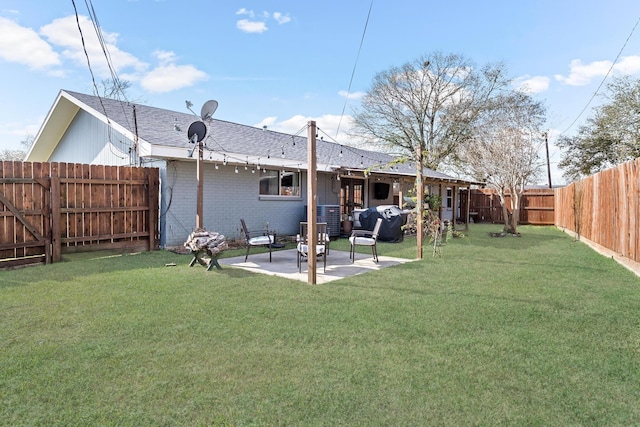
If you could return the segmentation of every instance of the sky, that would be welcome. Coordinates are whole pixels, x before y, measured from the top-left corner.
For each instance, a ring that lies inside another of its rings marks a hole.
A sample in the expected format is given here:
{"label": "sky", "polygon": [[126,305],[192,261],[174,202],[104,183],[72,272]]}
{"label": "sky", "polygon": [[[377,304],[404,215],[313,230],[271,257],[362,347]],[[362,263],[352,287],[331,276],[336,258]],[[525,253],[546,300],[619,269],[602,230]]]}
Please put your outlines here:
{"label": "sky", "polygon": [[[553,184],[564,182],[557,165],[562,157],[554,143],[559,135],[573,135],[595,106],[605,101],[600,95],[613,76],[629,75],[640,78],[640,3],[636,0],[501,0],[442,2],[407,0],[359,0],[311,2],[296,0],[269,1],[245,0],[74,0],[0,0],[0,149],[23,149],[20,143],[28,135],[36,135],[61,89],[94,94],[93,80],[99,84],[110,76],[89,15],[92,7],[117,76],[131,84],[127,92],[129,100],[171,110],[188,112],[184,101],[191,100],[197,113],[206,100],[215,99],[220,103],[214,118],[295,134],[313,119],[322,132],[338,142],[349,142],[345,135],[354,109],[378,73],[436,52],[462,54],[478,66],[503,62],[516,87],[524,86],[547,107],[550,157]],[[547,182],[545,173],[540,183]]]}

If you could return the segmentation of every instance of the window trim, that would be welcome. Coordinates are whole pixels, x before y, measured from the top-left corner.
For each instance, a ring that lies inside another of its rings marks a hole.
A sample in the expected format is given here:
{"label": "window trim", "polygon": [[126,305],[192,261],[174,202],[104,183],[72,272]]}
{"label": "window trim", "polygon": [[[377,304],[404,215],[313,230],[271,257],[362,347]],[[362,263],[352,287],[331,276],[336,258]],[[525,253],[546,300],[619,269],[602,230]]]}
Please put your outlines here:
{"label": "window trim", "polygon": [[[259,184],[259,200],[268,200],[291,201],[298,201],[302,200],[302,173],[299,171],[291,171],[292,174],[297,174],[298,180],[297,178],[299,193],[299,195],[284,195],[280,194],[283,188],[282,181],[283,177],[280,169],[264,168],[265,172],[260,171]],[[264,177],[268,178],[268,175],[261,175],[267,172],[276,172],[278,177],[278,194],[264,194],[260,193],[260,179]]]}

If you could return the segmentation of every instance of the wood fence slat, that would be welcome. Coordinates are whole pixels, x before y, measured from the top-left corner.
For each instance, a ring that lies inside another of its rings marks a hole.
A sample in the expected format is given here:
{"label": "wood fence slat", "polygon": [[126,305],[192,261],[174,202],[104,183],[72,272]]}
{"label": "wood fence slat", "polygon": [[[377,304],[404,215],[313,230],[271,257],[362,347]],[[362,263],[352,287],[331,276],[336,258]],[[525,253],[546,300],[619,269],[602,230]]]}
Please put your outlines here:
{"label": "wood fence slat", "polygon": [[[553,190],[549,189],[532,189],[524,192],[522,196],[519,223],[524,224],[547,225],[553,225],[555,221],[555,194]],[[473,214],[474,220],[498,223],[504,222],[502,207],[499,197],[495,191],[491,189],[472,189],[470,199],[470,210]],[[462,209],[466,211],[466,202],[465,197],[461,197],[461,203]],[[509,207],[510,202],[510,196],[507,195],[506,202]]]}
{"label": "wood fence slat", "polygon": [[594,242],[636,262],[640,262],[640,251],[638,215],[640,215],[640,159],[636,159],[588,177],[562,188],[556,189],[556,226],[572,230],[580,237],[584,237]]}
{"label": "wood fence slat", "polygon": [[58,262],[63,253],[90,250],[98,248],[121,248],[129,250],[152,250],[156,247],[159,172],[157,168],[144,168],[73,164],[67,163],[33,163],[0,161],[0,269],[37,262]]}

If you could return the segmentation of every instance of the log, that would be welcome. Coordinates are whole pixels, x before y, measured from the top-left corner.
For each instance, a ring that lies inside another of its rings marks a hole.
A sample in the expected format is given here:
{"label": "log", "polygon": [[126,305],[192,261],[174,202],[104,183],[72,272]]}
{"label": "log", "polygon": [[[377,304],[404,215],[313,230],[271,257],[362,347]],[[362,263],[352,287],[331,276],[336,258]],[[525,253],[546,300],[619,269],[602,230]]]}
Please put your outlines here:
{"label": "log", "polygon": [[216,232],[211,232],[201,229],[197,229],[189,235],[187,240],[184,244],[184,246],[192,251],[200,251],[205,250],[212,255],[214,255],[229,248],[224,235]]}

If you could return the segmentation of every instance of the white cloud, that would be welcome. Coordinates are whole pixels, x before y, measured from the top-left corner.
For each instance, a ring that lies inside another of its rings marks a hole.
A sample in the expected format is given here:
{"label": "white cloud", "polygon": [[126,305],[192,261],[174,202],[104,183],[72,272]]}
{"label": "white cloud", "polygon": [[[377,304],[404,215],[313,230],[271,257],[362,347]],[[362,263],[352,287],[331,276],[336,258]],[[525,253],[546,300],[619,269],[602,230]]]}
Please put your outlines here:
{"label": "white cloud", "polygon": [[[31,29],[22,27],[13,21],[0,17],[0,57],[8,61],[24,64],[35,69],[48,69],[49,74],[56,76],[64,76],[65,72],[60,68],[51,70],[51,67],[63,65],[63,60],[69,60],[79,67],[87,68],[87,59],[84,51],[85,47],[93,70],[97,78],[110,78],[111,75],[104,52],[91,22],[86,16],[78,16],[84,41],[83,46],[75,16],[57,19],[39,29],[40,34]],[[152,53],[158,62],[157,66],[149,71],[150,65],[118,47],[118,34],[103,31],[102,36],[114,71],[127,80],[140,83],[143,88],[152,92],[166,92],[190,86],[207,79],[207,74],[192,65],[178,65],[176,54],[170,51],[158,50]],[[61,49],[61,53],[55,52],[55,48]]]}
{"label": "white cloud", "polygon": [[529,93],[535,94],[543,92],[549,89],[550,82],[550,78],[546,76],[533,76],[525,75],[515,79],[514,84],[517,90]]}
{"label": "white cloud", "polygon": [[156,50],[153,54],[159,61],[162,64],[166,64],[175,62],[176,58],[176,54],[173,51]]}
{"label": "white cloud", "polygon": [[24,27],[9,19],[0,17],[0,51],[0,57],[9,62],[13,62],[22,64],[34,69],[43,69],[58,65],[61,63],[59,56],[46,41],[43,40],[33,29]]}
{"label": "white cloud", "polygon": [[555,75],[556,80],[572,86],[583,86],[589,84],[593,78],[605,76],[611,67],[611,61],[594,61],[587,65],[583,64],[581,60],[577,59],[570,62],[570,71],[568,76],[559,75]]}
{"label": "white cloud", "polygon": [[269,128],[277,121],[277,117],[275,116],[272,116],[264,118],[260,123],[259,123],[254,126],[259,127],[261,128],[267,126],[265,127]]}
{"label": "white cloud", "polygon": [[[71,60],[79,66],[86,66],[87,62],[79,32],[75,16],[69,16],[64,18],[57,19],[41,28],[40,32],[52,44],[63,48],[62,56]],[[90,60],[93,71],[101,77],[110,77],[110,73],[104,53],[92,24],[86,16],[80,16],[79,19],[86,50]],[[138,72],[144,71],[148,65],[133,55],[123,51],[116,46],[118,39],[118,33],[108,33],[103,30],[102,34],[112,65],[116,72],[132,68]]]}
{"label": "white cloud", "polygon": [[238,21],[237,21],[236,25],[238,29],[244,32],[249,33],[262,33],[268,30],[265,22],[257,21],[252,21],[243,19]]}
{"label": "white cloud", "polygon": [[[331,114],[326,114],[316,117],[312,117],[300,115],[295,115],[283,121],[277,121],[277,117],[267,117],[255,126],[259,127],[268,126],[269,130],[291,134],[295,134],[307,125],[309,121],[315,121],[318,129],[318,135],[328,141],[349,145],[353,145],[355,141],[347,136],[346,132],[352,127],[353,123],[352,117],[348,115],[343,116]],[[340,131],[336,137],[336,132],[339,125]],[[307,136],[305,132],[302,136]]]}
{"label": "white cloud", "polygon": [[191,65],[182,65],[168,64],[156,68],[144,75],[140,82],[143,88],[151,92],[161,93],[168,92],[190,86],[199,81],[206,80],[207,76],[204,72]]}
{"label": "white cloud", "polygon": [[283,24],[287,23],[291,21],[291,18],[287,15],[283,15],[283,14],[279,12],[275,12],[273,13],[273,17],[278,23],[279,24]]}
{"label": "white cloud", "polygon": [[344,97],[348,99],[360,99],[366,95],[366,93],[364,92],[357,92],[349,93],[344,90],[342,90],[338,92],[339,96]]}
{"label": "white cloud", "polygon": [[206,73],[198,69],[192,65],[177,65],[174,63],[176,59],[175,53],[166,51],[157,51],[153,54],[158,58],[160,65],[142,76],[140,83],[143,88],[151,92],[161,93],[168,92],[186,87],[192,86],[196,83],[207,79],[208,77]]}
{"label": "white cloud", "polygon": [[[207,74],[192,65],[176,65],[177,57],[173,51],[158,50],[152,53],[159,63],[155,68],[150,69],[150,65],[131,54],[122,50],[117,46],[119,34],[106,32],[103,29],[102,34],[112,65],[117,73],[127,80],[135,82],[139,81],[143,89],[156,93],[167,92],[191,86],[200,81],[206,80]],[[62,56],[71,60],[79,66],[86,67],[87,61],[78,31],[75,15],[59,19],[41,28],[41,32],[52,44],[63,47]],[[86,16],[80,16],[79,19],[82,30],[86,48],[94,73],[103,78],[107,78],[111,76],[105,56],[92,24]]]}
{"label": "white cloud", "polygon": [[254,12],[252,10],[248,10],[245,8],[241,8],[235,13],[238,15],[247,15],[251,17],[252,19],[255,15]]}
{"label": "white cloud", "polygon": [[280,25],[290,22],[291,18],[286,14],[279,12],[270,13],[269,11],[263,11],[256,20],[256,15],[253,10],[249,10],[245,8],[241,8],[236,13],[236,15],[245,15],[252,19],[242,19],[237,21],[236,24],[237,28],[246,33],[262,33],[268,30],[268,27],[266,21],[272,18]]}
{"label": "white cloud", "polygon": [[634,56],[623,57],[614,67],[614,71],[618,72],[622,74],[627,75],[636,74],[640,72],[640,55],[632,55]]}
{"label": "white cloud", "polygon": [[595,78],[599,79],[607,75],[610,69],[615,73],[627,75],[640,73],[640,56],[635,55],[624,57],[612,67],[613,62],[608,60],[599,61],[595,61],[588,64],[583,64],[581,60],[577,59],[570,62],[570,71],[568,76],[558,75],[554,75],[557,80],[572,86],[583,86],[589,84]]}

